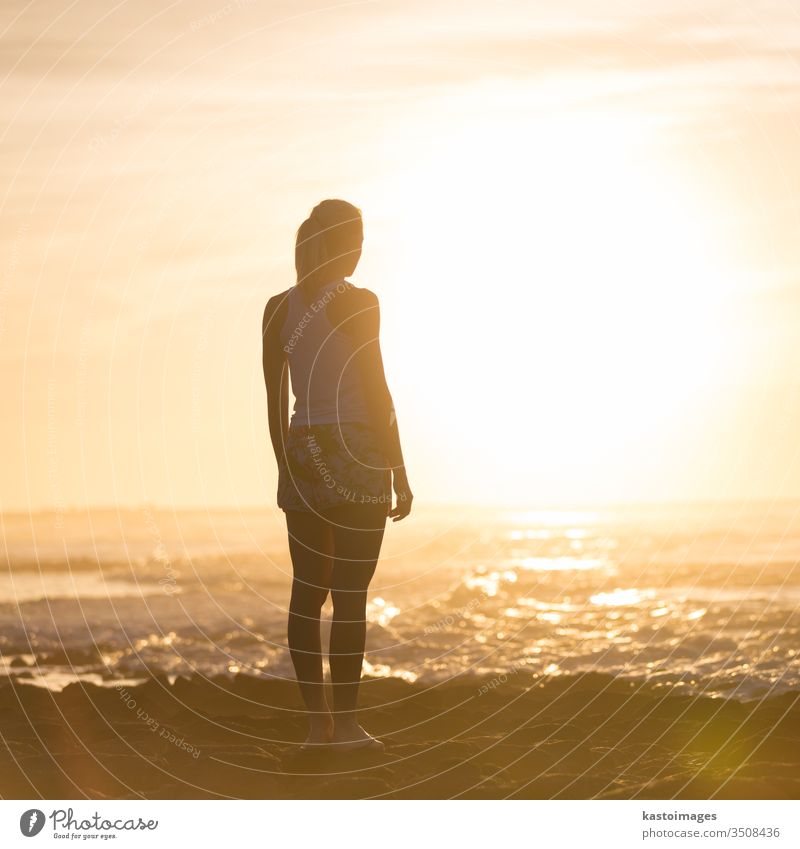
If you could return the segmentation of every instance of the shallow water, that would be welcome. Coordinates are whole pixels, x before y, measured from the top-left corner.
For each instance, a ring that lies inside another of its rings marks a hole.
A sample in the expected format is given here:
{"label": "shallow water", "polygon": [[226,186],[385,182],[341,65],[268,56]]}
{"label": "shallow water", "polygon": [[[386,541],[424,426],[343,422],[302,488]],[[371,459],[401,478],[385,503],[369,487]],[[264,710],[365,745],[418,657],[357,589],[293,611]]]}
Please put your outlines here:
{"label": "shallow water", "polygon": [[[370,599],[367,672],[416,680],[439,680],[461,673],[515,676],[519,681],[591,670],[646,680],[680,691],[749,699],[800,687],[800,585],[800,503],[772,505],[695,505],[595,511],[422,510],[404,524],[390,526]],[[291,677],[284,630],[290,571],[281,514],[271,511],[172,514],[147,508],[140,510],[2,517],[7,562],[0,574],[0,647],[6,674],[56,690],[75,679],[136,682],[152,668],[174,675],[230,673]]]}

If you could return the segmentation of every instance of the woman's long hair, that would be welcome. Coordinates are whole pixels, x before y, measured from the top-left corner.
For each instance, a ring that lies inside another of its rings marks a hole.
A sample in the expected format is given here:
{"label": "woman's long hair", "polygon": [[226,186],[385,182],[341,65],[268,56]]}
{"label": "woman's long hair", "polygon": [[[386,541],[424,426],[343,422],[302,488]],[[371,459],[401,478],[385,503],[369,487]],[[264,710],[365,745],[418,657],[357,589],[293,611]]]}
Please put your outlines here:
{"label": "woman's long hair", "polygon": [[296,232],[295,263],[297,275],[297,284],[309,299],[323,282],[352,274],[359,257],[363,238],[363,226],[361,212],[357,207],[343,200],[335,199],[325,199],[317,205]]}

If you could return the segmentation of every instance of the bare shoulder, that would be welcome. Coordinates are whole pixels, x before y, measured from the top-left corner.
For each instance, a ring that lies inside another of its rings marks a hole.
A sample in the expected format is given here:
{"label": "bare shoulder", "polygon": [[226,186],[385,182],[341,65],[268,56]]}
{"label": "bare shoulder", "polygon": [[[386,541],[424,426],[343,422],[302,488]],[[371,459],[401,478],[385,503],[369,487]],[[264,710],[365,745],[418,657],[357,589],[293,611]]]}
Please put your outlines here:
{"label": "bare shoulder", "polygon": [[280,331],[287,308],[288,295],[291,290],[291,288],[270,298],[266,304],[262,320],[262,335],[271,334],[276,334]]}
{"label": "bare shoulder", "polygon": [[336,296],[326,307],[326,314],[333,325],[344,329],[348,329],[345,325],[361,324],[377,319],[379,304],[377,295],[369,289],[350,285]]}
{"label": "bare shoulder", "polygon": [[378,297],[371,289],[352,286],[347,291],[352,303],[358,306],[365,308],[377,307],[379,302]]}

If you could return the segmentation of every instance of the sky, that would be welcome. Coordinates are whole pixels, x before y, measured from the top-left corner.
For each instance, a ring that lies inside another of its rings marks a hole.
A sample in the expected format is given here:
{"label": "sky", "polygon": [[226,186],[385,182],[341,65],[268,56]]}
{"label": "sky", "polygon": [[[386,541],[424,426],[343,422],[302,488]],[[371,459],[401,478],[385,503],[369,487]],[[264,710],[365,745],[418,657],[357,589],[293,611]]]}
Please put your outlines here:
{"label": "sky", "polygon": [[344,197],[364,210],[364,257],[352,280],[380,296],[384,358],[398,413],[412,487],[419,503],[487,503],[531,507],[618,502],[800,497],[800,206],[800,8],[791,2],[439,2],[283,3],[252,0],[116,3],[6,0],[0,8],[0,331],[3,466],[0,509],[8,511],[111,505],[274,507],[276,472],[269,444],[260,358],[260,321],[266,299],[294,283],[293,233],[322,197]]}

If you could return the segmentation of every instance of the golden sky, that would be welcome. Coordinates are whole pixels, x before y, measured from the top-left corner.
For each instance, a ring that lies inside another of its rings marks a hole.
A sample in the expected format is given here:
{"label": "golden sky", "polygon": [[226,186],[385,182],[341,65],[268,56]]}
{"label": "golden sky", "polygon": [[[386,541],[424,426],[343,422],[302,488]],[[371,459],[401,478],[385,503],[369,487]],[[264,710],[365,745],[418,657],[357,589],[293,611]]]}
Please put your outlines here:
{"label": "golden sky", "polygon": [[275,484],[260,368],[260,321],[265,299],[293,283],[293,233],[313,205],[323,197],[343,197],[361,206],[365,217],[365,251],[353,282],[377,291],[382,303],[384,353],[418,500],[543,506],[613,501],[800,497],[800,341],[800,12],[793,2],[438,2],[148,2],[9,2],[0,7],[0,169],[0,355],[2,359],[2,509],[141,503],[225,506],[273,504]]}

